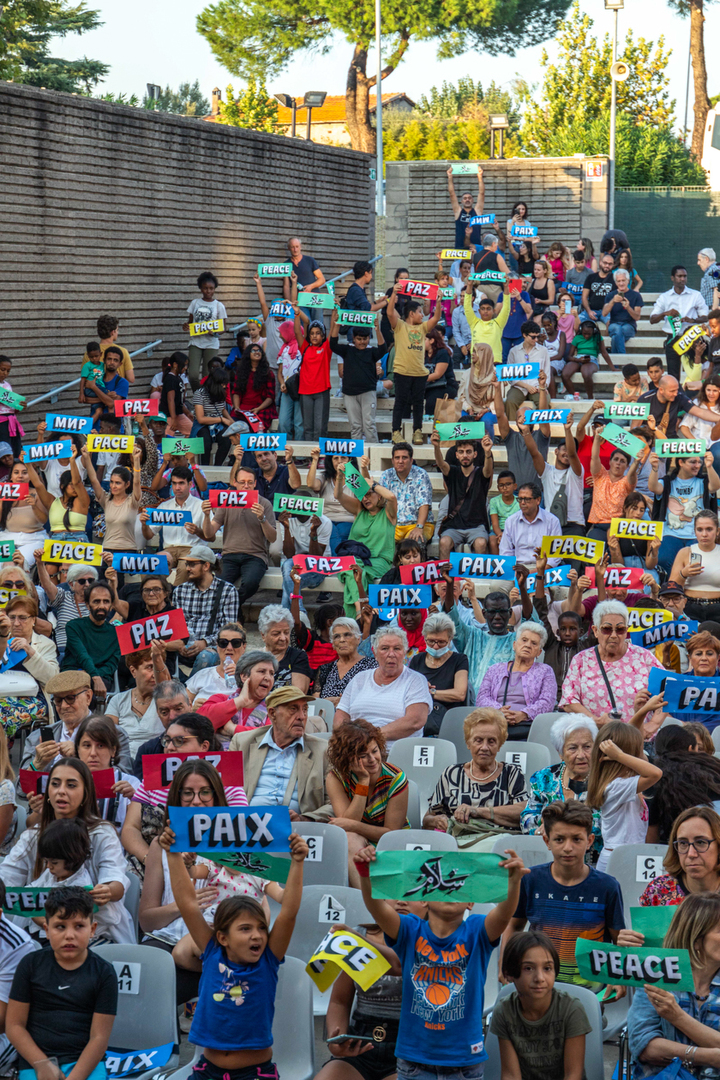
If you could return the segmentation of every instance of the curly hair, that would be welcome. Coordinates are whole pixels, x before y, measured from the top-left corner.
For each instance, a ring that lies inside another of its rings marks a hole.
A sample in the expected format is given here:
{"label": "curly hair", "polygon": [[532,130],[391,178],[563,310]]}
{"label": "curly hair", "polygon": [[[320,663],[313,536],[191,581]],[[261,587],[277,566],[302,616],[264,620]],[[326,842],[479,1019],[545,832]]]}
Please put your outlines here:
{"label": "curly hair", "polygon": [[386,759],[386,742],[381,730],[365,720],[359,719],[344,724],[332,734],[328,744],[327,757],[334,771],[343,778],[349,778],[352,771],[352,765],[359,755],[367,749],[371,742],[376,742],[383,759]]}
{"label": "curly hair", "polygon": [[[236,362],[236,389],[241,399],[247,391],[251,373],[253,377],[253,389],[257,392],[262,391],[268,383],[270,368],[264,349],[258,343],[247,345],[242,355]],[[262,355],[257,367],[253,373],[250,355],[251,351],[259,348]]]}

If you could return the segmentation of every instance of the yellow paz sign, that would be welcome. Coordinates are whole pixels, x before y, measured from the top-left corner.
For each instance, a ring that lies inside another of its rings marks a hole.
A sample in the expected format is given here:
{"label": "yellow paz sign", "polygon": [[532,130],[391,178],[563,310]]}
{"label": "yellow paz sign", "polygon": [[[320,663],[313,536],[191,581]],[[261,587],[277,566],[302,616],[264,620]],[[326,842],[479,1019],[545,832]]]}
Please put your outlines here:
{"label": "yellow paz sign", "polygon": [[87,438],[87,449],[89,453],[105,452],[122,453],[133,453],[135,436],[102,434],[93,432]]}
{"label": "yellow paz sign", "polygon": [[628,629],[632,631],[637,630],[646,630],[651,629],[666,622],[670,622],[675,619],[675,615],[669,610],[638,608],[628,607]]}
{"label": "yellow paz sign", "polygon": [[312,955],[305,970],[321,992],[327,991],[342,970],[365,991],[390,969],[390,964],[381,953],[361,937],[348,931],[335,931],[331,930],[321,942]]}
{"label": "yellow paz sign", "polygon": [[618,518],[612,518],[608,533],[608,537],[617,537],[621,539],[632,539],[649,540],[655,538],[663,539],[663,522],[658,521]]}
{"label": "yellow paz sign", "polygon": [[101,565],[102,557],[102,545],[82,541],[56,540],[50,538],[45,540],[43,550],[42,561],[55,563],[68,562],[97,566]]}
{"label": "yellow paz sign", "polygon": [[190,337],[195,337],[207,335],[213,335],[224,332],[224,319],[218,319],[189,323],[189,333]]}
{"label": "yellow paz sign", "polygon": [[596,564],[602,559],[605,549],[605,543],[601,541],[580,536],[544,536],[540,547],[541,555],[550,558],[573,559],[592,564]]}

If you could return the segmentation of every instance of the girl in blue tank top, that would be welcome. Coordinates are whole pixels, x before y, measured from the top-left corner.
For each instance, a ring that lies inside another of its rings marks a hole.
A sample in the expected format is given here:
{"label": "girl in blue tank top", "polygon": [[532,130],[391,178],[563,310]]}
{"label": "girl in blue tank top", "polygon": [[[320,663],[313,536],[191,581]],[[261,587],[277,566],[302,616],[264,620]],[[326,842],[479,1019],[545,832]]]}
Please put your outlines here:
{"label": "girl in blue tank top", "polygon": [[202,1047],[204,1052],[193,1068],[192,1080],[277,1080],[277,1070],[272,1060],[272,1028],[279,967],[289,945],[302,896],[303,862],[308,853],[308,846],[298,834],[290,836],[291,863],[280,911],[270,932],[262,905],[248,896],[227,898],[218,905],[212,928],[206,923],[181,854],[169,850],[176,837],[167,825],[159,838],[159,845],[166,851],[174,899],[201,956],[202,970],[197,1004],[189,1037],[190,1042]]}

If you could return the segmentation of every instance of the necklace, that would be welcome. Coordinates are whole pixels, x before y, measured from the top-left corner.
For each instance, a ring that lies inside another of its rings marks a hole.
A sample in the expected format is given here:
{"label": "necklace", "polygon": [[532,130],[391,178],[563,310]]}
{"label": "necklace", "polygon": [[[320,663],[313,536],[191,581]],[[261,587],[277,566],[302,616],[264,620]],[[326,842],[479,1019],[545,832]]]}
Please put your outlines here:
{"label": "necklace", "polygon": [[479,782],[485,782],[491,778],[500,767],[496,764],[492,770],[488,775],[483,777],[479,777],[474,774],[473,767],[474,763],[471,759],[470,766],[470,772],[471,778]]}

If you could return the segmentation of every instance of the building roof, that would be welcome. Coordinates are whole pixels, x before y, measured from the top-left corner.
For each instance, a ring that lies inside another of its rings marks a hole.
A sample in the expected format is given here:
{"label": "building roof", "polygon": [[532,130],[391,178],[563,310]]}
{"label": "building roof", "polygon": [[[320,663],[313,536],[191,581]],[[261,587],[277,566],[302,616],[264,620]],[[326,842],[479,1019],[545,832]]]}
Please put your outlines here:
{"label": "building roof", "polygon": [[[312,108],[312,123],[346,123],[346,102],[345,95],[328,95],[322,107]],[[403,92],[391,94],[382,94],[383,106],[393,102],[406,101],[412,108],[416,104]],[[292,110],[278,104],[278,122],[282,125],[290,125],[292,118]],[[376,105],[376,95],[370,95],[370,113],[374,112]],[[298,107],[298,120],[305,118],[305,110]],[[303,94],[297,98],[299,107]]]}

